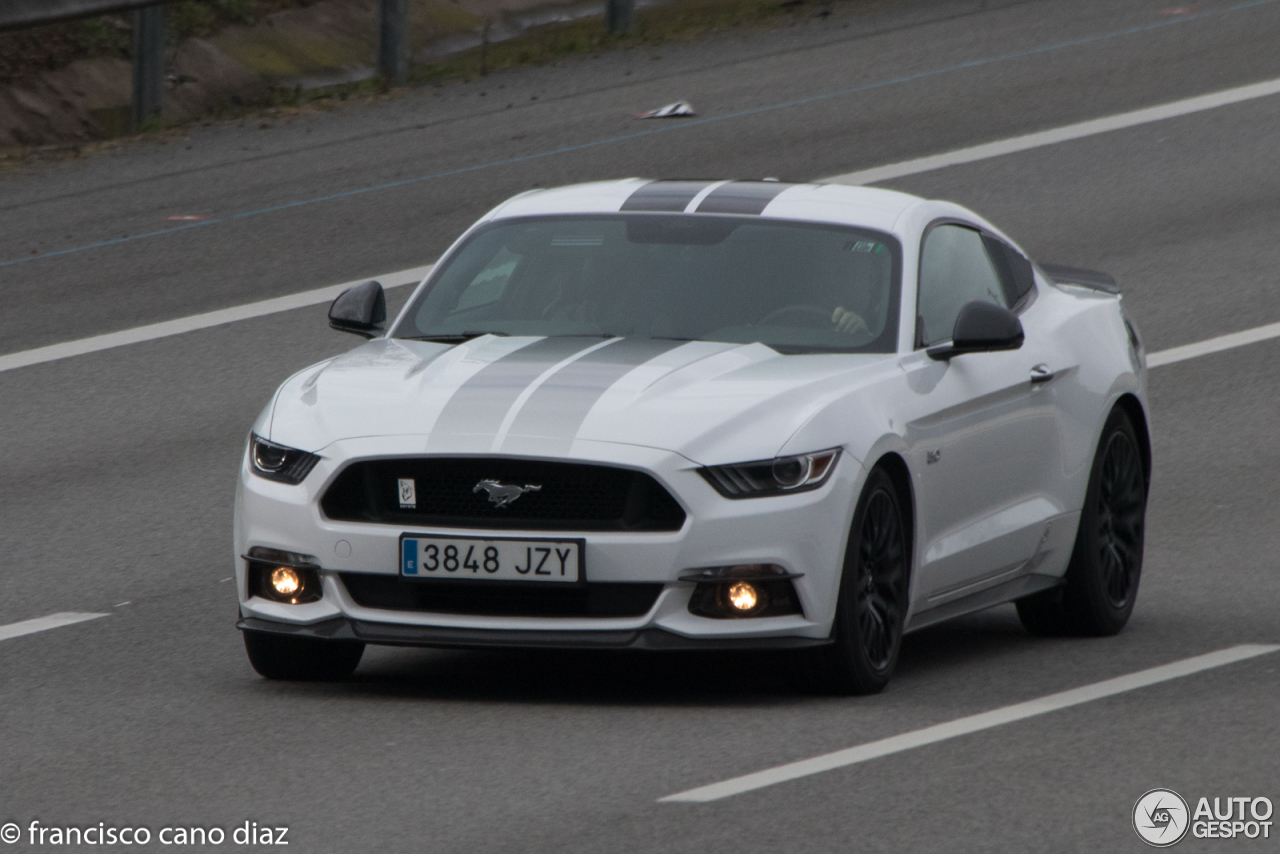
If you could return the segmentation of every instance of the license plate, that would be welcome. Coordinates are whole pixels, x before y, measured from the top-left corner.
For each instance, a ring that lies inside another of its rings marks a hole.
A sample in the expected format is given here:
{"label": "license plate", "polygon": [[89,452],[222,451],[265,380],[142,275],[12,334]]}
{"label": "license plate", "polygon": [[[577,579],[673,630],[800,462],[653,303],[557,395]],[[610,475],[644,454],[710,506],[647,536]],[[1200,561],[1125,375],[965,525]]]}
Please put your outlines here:
{"label": "license plate", "polygon": [[583,540],[519,539],[455,537],[428,535],[403,535],[401,541],[401,575],[410,578],[440,578],[575,583],[583,579]]}

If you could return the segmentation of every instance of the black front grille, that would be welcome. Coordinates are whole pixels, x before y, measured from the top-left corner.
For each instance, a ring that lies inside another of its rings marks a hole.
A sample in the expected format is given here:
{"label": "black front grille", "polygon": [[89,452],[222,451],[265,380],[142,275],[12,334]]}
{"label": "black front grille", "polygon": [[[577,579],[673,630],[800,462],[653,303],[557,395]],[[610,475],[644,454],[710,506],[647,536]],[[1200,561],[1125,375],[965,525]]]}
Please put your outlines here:
{"label": "black front grille", "polygon": [[[501,458],[439,458],[424,457],[360,461],[348,466],[327,490],[320,504],[326,516],[335,520],[392,524],[405,527],[517,528],[539,530],[626,531],[672,531],[681,529],[686,515],[671,495],[651,477],[641,472],[598,465]],[[540,487],[524,493],[505,506],[497,506],[480,483],[484,479],[507,485]],[[399,479],[413,479],[416,493],[416,507],[400,506]]]}
{"label": "black front grille", "polygon": [[662,583],[600,583],[570,584],[436,580],[408,580],[398,576],[358,573],[338,573],[351,596],[360,606],[387,610],[495,616],[575,617],[639,617],[649,612],[662,589]]}

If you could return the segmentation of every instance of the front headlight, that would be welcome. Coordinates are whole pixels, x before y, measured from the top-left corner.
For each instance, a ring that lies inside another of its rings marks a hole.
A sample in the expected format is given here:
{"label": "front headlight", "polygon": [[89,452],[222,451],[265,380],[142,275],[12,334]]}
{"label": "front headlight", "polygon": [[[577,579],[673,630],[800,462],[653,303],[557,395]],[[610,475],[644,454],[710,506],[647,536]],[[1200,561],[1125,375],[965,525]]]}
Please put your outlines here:
{"label": "front headlight", "polygon": [[298,484],[307,476],[319,459],[317,455],[270,442],[255,434],[251,434],[249,452],[251,466],[255,474],[271,480],[292,484]]}
{"label": "front headlight", "polygon": [[834,469],[841,449],[837,448],[817,452],[736,464],[704,467],[698,472],[725,498],[759,497],[804,491],[818,488],[828,479]]}

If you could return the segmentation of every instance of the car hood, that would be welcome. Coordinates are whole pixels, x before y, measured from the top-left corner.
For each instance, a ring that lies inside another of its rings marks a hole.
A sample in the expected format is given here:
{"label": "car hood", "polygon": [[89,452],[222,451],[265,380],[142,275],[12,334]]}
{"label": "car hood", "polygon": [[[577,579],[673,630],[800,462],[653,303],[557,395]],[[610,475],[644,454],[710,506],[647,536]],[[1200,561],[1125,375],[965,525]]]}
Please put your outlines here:
{"label": "car hood", "polygon": [[788,439],[822,407],[897,363],[893,356],[840,354],[782,355],[765,345],[631,339],[498,337],[488,335],[456,346],[396,339],[378,339],[294,375],[278,391],[268,426],[270,440],[317,452],[336,440],[376,436],[421,436],[424,453],[500,453],[545,456],[586,456],[588,443],[603,442],[644,446],[678,453],[699,464],[769,458],[782,451]]}

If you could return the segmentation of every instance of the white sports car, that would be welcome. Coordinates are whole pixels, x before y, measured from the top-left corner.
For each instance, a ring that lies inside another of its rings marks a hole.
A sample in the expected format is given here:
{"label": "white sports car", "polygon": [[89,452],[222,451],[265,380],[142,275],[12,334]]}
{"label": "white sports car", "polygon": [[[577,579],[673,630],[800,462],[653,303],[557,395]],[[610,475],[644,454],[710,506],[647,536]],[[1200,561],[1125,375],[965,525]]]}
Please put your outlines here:
{"label": "white sports car", "polygon": [[366,644],[483,647],[793,650],[798,671],[817,689],[851,693],[878,692],[892,675],[903,633],[1011,600],[1031,632],[1103,635],[1120,631],[1132,611],[1139,581],[1150,460],[1144,351],[1113,281],[1103,273],[1036,266],[998,229],[962,206],[879,189],[770,182],[647,181],[634,179],[525,192],[485,215],[448,250],[388,327],[382,286],[372,281],[343,293],[330,310],[331,325],[373,340],[288,378],[253,426],[237,490],[234,539],[242,631],[256,671],[270,678],[341,678],[353,672]]}

